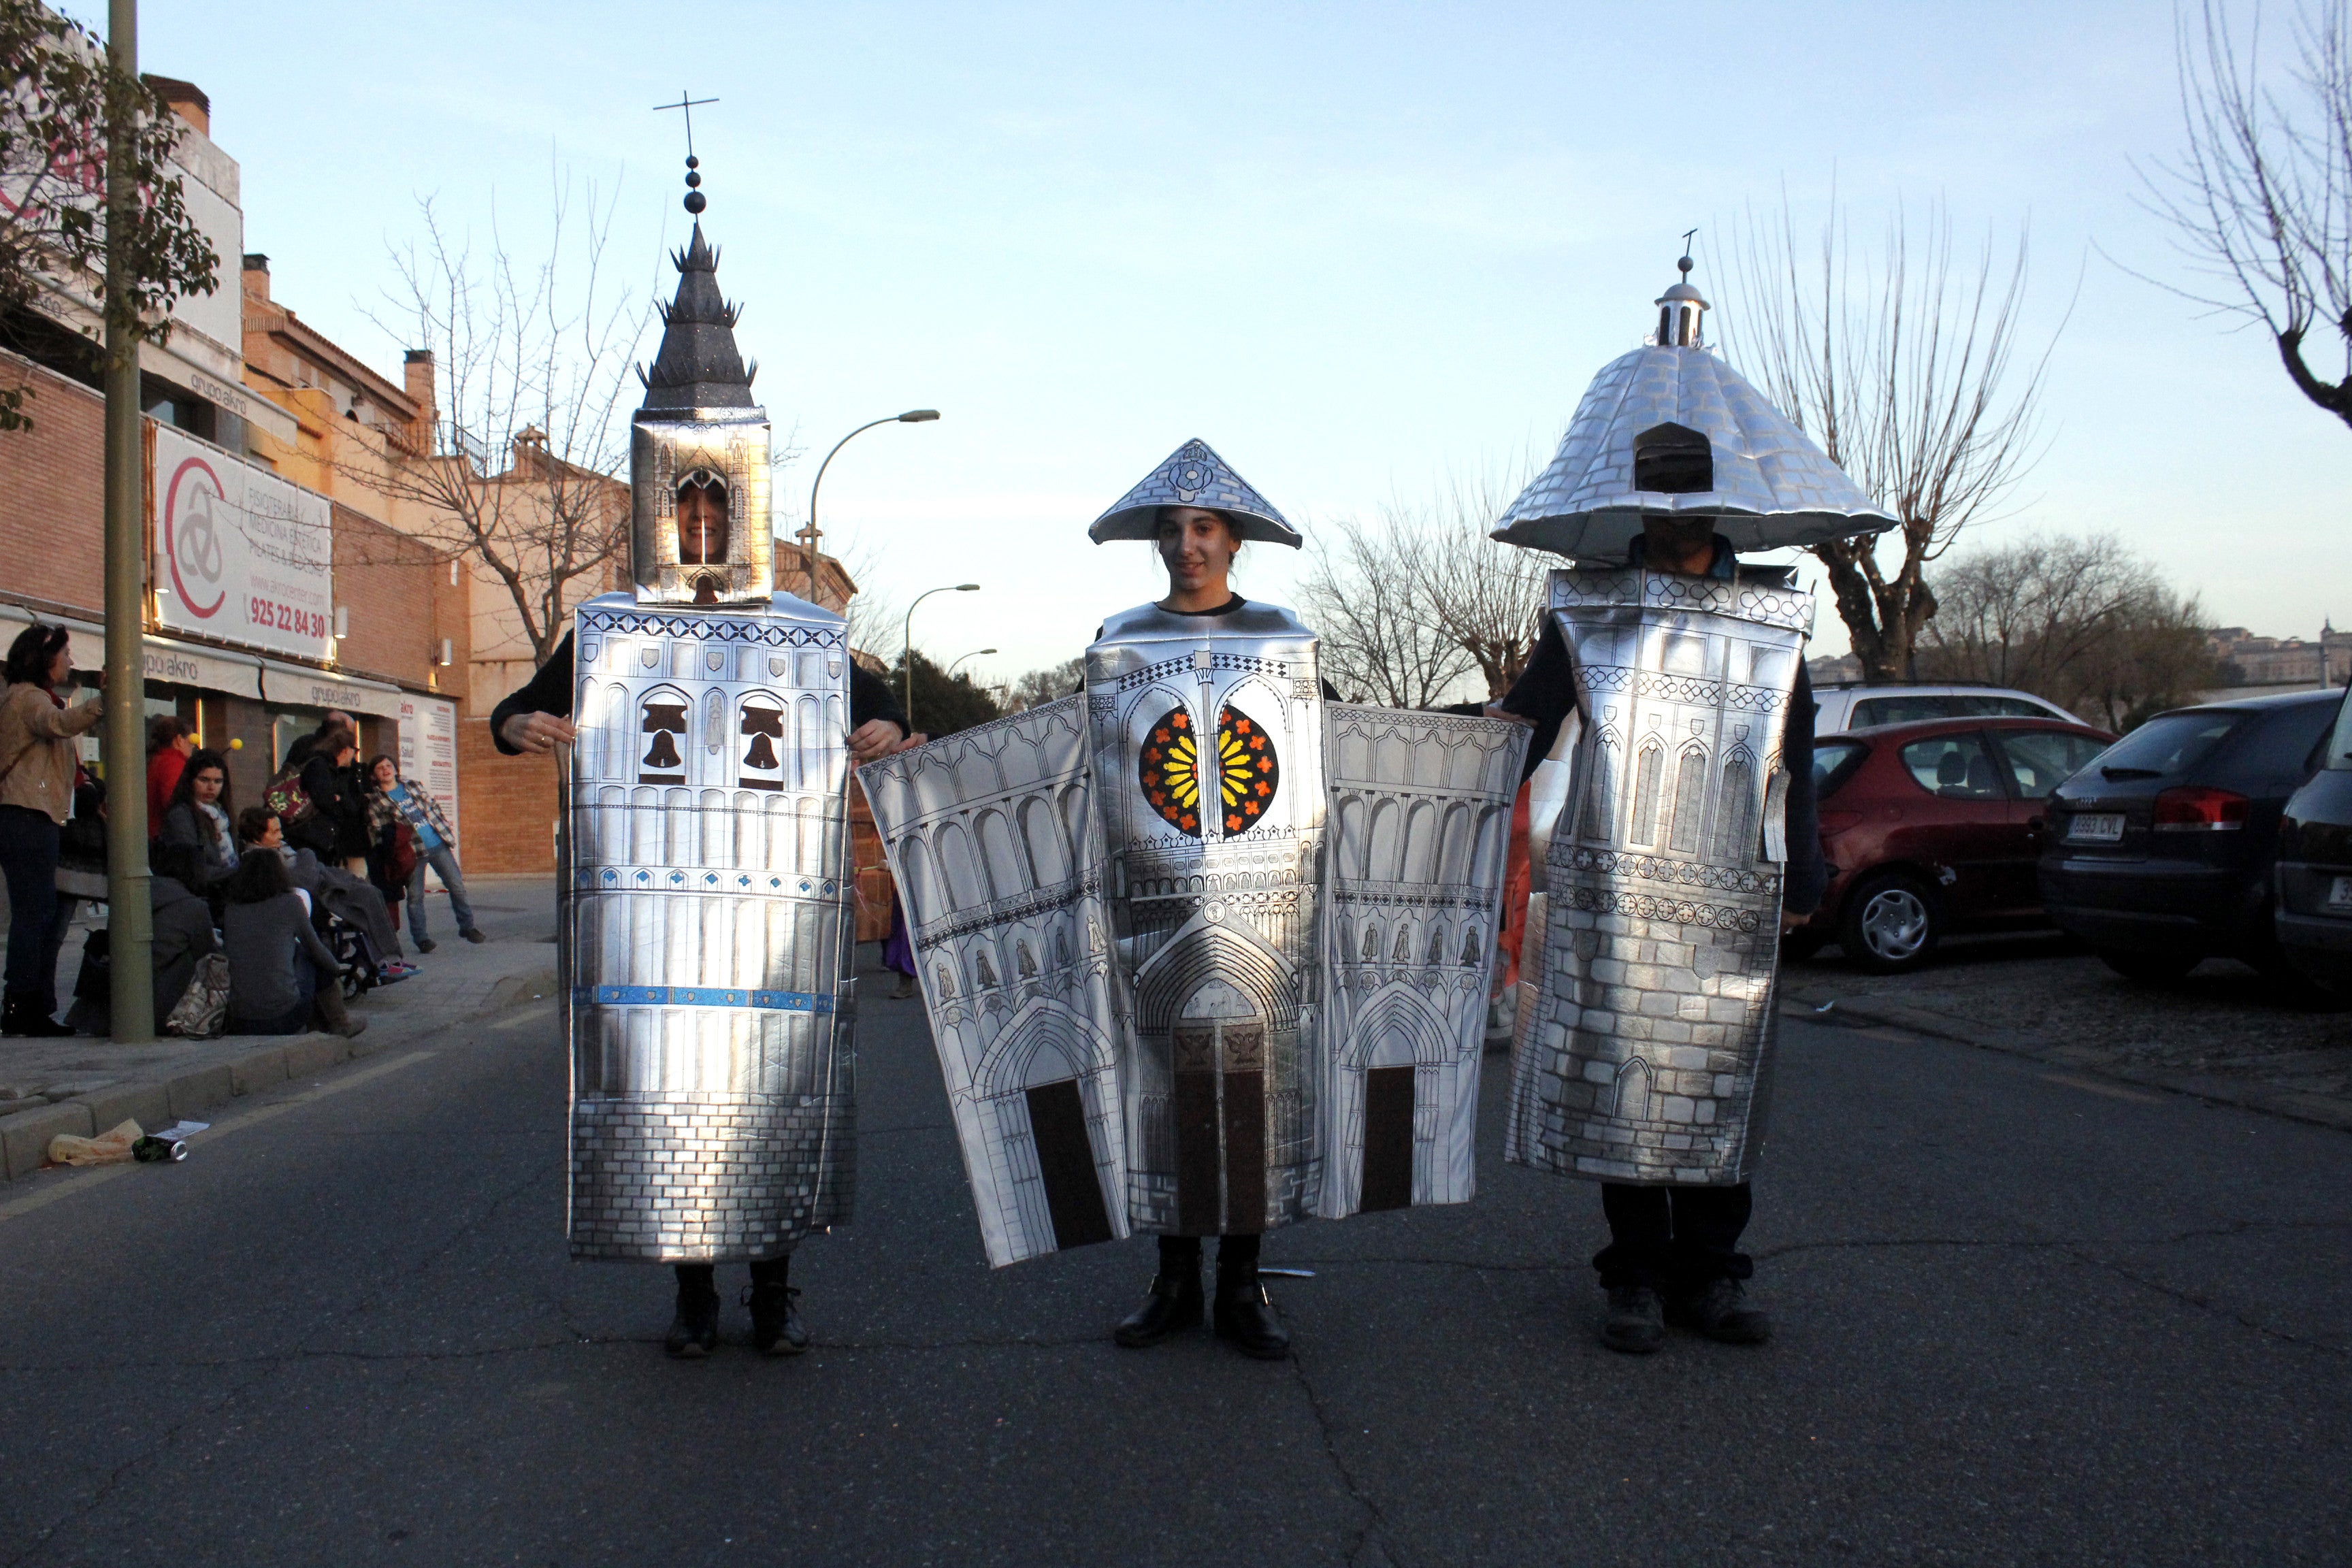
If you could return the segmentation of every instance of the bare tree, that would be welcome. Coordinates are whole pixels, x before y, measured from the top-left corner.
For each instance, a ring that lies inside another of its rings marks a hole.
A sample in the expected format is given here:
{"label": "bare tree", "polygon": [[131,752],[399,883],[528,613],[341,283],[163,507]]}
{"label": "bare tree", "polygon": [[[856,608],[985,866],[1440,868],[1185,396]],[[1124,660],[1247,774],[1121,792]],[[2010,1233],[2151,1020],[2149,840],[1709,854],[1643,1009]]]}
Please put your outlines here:
{"label": "bare tree", "polygon": [[1444,550],[1418,519],[1392,505],[1370,524],[1345,519],[1314,530],[1299,596],[1318,636],[1320,672],[1349,699],[1400,708],[1429,707],[1473,667],[1473,660],[1442,625],[1434,588]]}
{"label": "bare tree", "polygon": [[1484,682],[1487,700],[1498,700],[1511,689],[1532,654],[1551,562],[1544,554],[1492,541],[1489,531],[1520,485],[1490,472],[1471,479],[1451,479],[1442,489],[1433,508],[1429,558],[1431,603],[1439,629],[1470,661]]}
{"label": "bare tree", "polygon": [[[2195,16],[2176,19],[2178,68],[2186,145],[2177,158],[2143,168],[2143,204],[2169,225],[2198,280],[2187,287],[2159,286],[2268,331],[2294,385],[2311,403],[2352,425],[2352,10],[2344,0],[2307,0],[2295,7],[2287,91],[2274,91],[2262,82],[2259,10],[2242,47],[2231,27],[2226,0],[2203,0]],[[2344,374],[2330,382],[2311,365],[2306,339],[2317,325],[2334,332],[2346,361]]]}
{"label": "bare tree", "polygon": [[495,223],[484,255],[445,226],[429,198],[420,201],[423,237],[392,252],[400,280],[376,321],[399,340],[433,355],[436,372],[436,416],[423,450],[392,446],[385,468],[356,475],[393,498],[404,530],[453,555],[476,560],[504,585],[536,658],[544,659],[561,639],[577,600],[607,585],[615,562],[626,560],[629,521],[625,411],[635,355],[650,314],[635,291],[609,285],[605,258],[617,197],[602,202],[593,181],[584,187],[584,221],[574,220],[572,179],[559,169],[551,182],[551,226],[540,258],[520,257]]}
{"label": "bare tree", "polygon": [[1926,629],[1919,653],[1920,671],[1933,678],[1981,680],[2033,692],[2111,728],[2123,729],[2158,710],[2188,702],[2222,678],[2197,600],[2176,593],[2156,570],[2111,535],[2032,537],[1954,557],[1939,577],[1941,609]]}
{"label": "bare tree", "polygon": [[1027,672],[1010,685],[1003,708],[1008,713],[1020,712],[1070,696],[1081,689],[1085,679],[1085,659],[1082,655],[1055,665]]}
{"label": "bare tree", "polygon": [[[1998,266],[1990,231],[1972,261],[1955,258],[1951,221],[1937,203],[1917,233],[1900,208],[1889,221],[1877,252],[1859,251],[1834,196],[1814,255],[1801,253],[1786,198],[1776,223],[1759,224],[1752,212],[1734,242],[1733,307],[1720,312],[1727,352],[1780,407],[1900,523],[1888,534],[1832,541],[1813,547],[1867,680],[1906,679],[1920,632],[1937,609],[1926,571],[1969,523],[1994,517],[2038,458],[2037,412],[2051,348],[2029,364],[2017,358],[2030,247],[2024,226],[2006,268]],[[1881,560],[1882,542],[1900,551],[1891,563]]]}

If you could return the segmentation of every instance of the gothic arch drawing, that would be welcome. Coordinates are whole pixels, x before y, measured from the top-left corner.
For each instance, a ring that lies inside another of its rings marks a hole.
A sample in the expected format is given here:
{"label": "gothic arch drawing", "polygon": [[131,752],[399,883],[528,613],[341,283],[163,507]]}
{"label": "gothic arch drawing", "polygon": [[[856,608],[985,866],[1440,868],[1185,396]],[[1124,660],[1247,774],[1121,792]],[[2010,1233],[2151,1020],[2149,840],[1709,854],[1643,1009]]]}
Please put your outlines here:
{"label": "gothic arch drawing", "polygon": [[1694,854],[1699,849],[1706,814],[1707,789],[1707,755],[1704,746],[1695,742],[1682,748],[1676,763],[1671,824],[1666,847],[1678,853]]}

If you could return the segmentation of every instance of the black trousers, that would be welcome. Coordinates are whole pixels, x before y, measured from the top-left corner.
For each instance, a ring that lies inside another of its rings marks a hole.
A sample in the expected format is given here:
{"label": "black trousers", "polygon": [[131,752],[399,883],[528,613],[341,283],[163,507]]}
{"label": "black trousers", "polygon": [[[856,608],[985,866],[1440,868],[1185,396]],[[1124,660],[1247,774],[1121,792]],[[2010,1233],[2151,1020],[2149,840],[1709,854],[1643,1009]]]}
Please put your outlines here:
{"label": "black trousers", "polygon": [[1737,1247],[1752,1213],[1752,1188],[1745,1183],[1735,1185],[1676,1187],[1603,1184],[1602,1205],[1612,1239],[1591,1260],[1604,1288],[1643,1285],[1661,1290],[1684,1291],[1700,1288],[1717,1279],[1743,1280],[1752,1276],[1752,1260]]}
{"label": "black trousers", "polygon": [[[1188,1268],[1197,1271],[1202,1252],[1202,1237],[1192,1236],[1161,1235],[1158,1239],[1159,1254],[1163,1270],[1172,1271]],[[1255,1266],[1259,1256],[1261,1234],[1225,1234],[1218,1238],[1217,1259],[1222,1268],[1244,1263]]]}
{"label": "black trousers", "polygon": [[[715,1264],[680,1264],[672,1265],[681,1290],[697,1289],[716,1294]],[[787,1253],[777,1258],[752,1262],[748,1265],[752,1285],[757,1286],[772,1283],[783,1283],[788,1279],[791,1253]]]}
{"label": "black trousers", "polygon": [[0,874],[4,874],[10,902],[10,919],[6,942],[5,990],[26,999],[46,1017],[56,1013],[55,972],[71,917],[72,900],[58,899],[54,883],[59,858],[60,828],[44,811],[12,805],[0,807]]}

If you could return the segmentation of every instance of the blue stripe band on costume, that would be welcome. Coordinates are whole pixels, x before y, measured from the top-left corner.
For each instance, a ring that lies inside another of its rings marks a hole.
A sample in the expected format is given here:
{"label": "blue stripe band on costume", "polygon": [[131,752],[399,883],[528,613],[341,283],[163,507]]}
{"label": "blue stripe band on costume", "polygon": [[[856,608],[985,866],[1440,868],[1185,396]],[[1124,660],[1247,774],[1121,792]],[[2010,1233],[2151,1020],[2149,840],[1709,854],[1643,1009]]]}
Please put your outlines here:
{"label": "blue stripe band on costume", "polygon": [[682,1006],[745,1007],[761,1010],[810,1012],[826,1016],[836,1010],[834,994],[770,990],[748,990],[709,987],[597,985],[574,987],[572,999],[576,1006]]}

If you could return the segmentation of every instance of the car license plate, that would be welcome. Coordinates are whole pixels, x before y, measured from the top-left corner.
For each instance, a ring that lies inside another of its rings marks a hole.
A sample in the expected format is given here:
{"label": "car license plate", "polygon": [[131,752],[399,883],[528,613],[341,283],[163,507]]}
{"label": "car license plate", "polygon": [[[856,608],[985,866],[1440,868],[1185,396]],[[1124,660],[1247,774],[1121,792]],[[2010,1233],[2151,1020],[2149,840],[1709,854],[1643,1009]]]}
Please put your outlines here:
{"label": "car license plate", "polygon": [[2122,839],[2126,818],[2122,813],[2077,814],[2070,819],[2066,840],[2076,843],[2117,843]]}
{"label": "car license plate", "polygon": [[2352,876],[2340,876],[2334,879],[2330,894],[2327,901],[2330,908],[2352,910]]}

